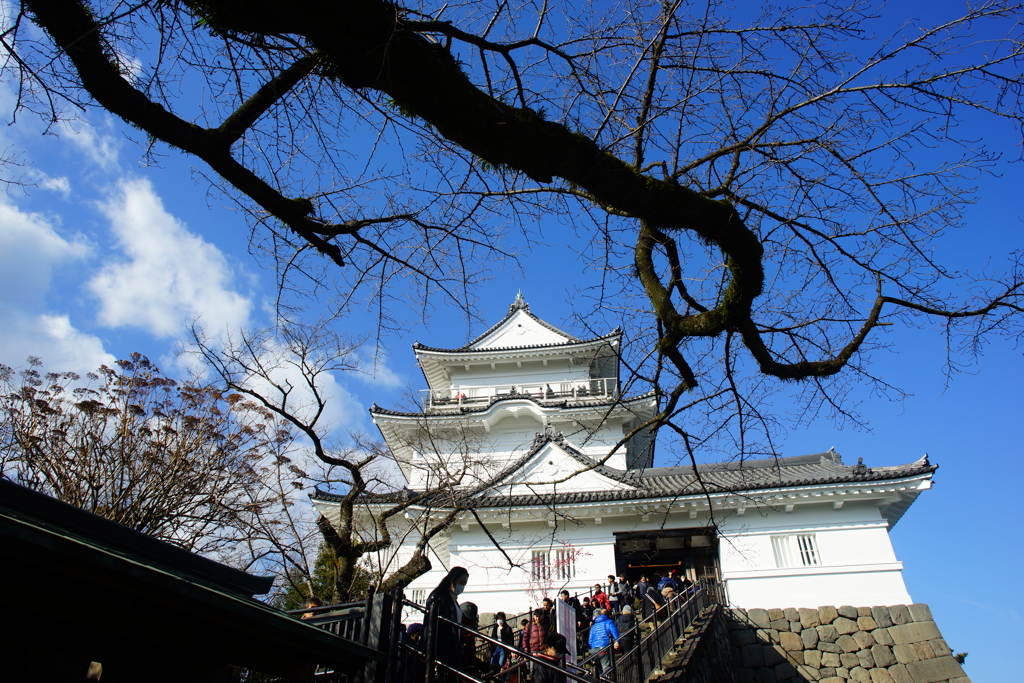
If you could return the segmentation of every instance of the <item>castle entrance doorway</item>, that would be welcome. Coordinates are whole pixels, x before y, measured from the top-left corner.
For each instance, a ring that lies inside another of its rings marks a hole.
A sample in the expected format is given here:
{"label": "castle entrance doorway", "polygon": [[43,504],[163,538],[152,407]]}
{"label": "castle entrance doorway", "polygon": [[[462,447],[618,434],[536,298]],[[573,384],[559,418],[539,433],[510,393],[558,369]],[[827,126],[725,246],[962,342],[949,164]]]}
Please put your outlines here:
{"label": "castle entrance doorway", "polygon": [[673,569],[691,581],[708,576],[717,578],[719,571],[718,540],[713,530],[701,528],[683,529],[661,529],[657,530],[615,533],[615,549],[616,571],[624,575],[632,585],[644,575],[655,573],[663,576]]}

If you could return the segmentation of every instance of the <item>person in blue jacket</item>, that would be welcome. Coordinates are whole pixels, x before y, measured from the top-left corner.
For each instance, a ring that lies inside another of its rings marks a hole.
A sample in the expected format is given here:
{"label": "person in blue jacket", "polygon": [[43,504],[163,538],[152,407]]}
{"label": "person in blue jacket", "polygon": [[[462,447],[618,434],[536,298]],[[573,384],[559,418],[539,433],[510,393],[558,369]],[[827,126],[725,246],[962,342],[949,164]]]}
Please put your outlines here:
{"label": "person in blue jacket", "polygon": [[609,616],[607,610],[599,609],[595,613],[594,622],[590,630],[589,645],[592,651],[600,651],[598,658],[598,674],[611,678],[615,676],[611,668],[611,647],[620,637],[614,621]]}

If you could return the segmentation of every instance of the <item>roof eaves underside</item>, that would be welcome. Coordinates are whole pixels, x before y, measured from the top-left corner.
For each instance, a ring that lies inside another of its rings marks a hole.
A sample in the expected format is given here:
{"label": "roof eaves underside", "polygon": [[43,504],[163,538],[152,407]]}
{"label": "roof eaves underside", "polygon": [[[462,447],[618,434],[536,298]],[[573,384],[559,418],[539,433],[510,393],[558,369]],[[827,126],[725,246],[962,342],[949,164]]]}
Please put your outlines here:
{"label": "roof eaves underside", "polygon": [[581,410],[622,406],[627,407],[656,397],[656,392],[652,391],[626,399],[617,400],[613,399],[601,402],[572,403],[568,400],[557,403],[542,403],[534,397],[520,395],[495,397],[488,405],[479,407],[461,407],[458,411],[430,413],[397,411],[380,407],[375,404],[370,408],[370,412],[373,417],[383,416],[435,419],[448,419],[462,415],[477,415],[490,411],[495,405],[510,401],[531,401],[543,409],[574,410]]}

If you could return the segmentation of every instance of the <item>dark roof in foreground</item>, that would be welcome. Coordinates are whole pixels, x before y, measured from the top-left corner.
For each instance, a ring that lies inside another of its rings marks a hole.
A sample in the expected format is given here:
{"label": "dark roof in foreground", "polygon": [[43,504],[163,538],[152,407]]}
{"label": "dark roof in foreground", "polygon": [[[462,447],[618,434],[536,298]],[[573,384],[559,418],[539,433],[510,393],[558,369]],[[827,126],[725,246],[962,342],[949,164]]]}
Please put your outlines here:
{"label": "dark roof in foreground", "polygon": [[[625,471],[601,466],[592,467],[595,471],[628,485],[628,489],[601,491],[571,492],[549,495],[488,495],[477,490],[468,491],[458,502],[478,508],[582,503],[678,497],[707,493],[754,492],[760,490],[828,484],[857,483],[892,480],[935,472],[939,467],[929,463],[927,455],[910,464],[888,467],[868,468],[859,461],[857,465],[846,466],[837,452],[831,450],[824,453],[801,456],[697,465],[697,477],[692,466],[667,467]],[[405,500],[419,494],[408,490],[389,496],[373,496],[383,502]],[[341,496],[317,490],[312,497],[324,501],[339,501]],[[538,440],[528,455],[515,462],[519,467],[552,437]],[[594,462],[582,453],[567,451],[586,467]],[[444,505],[436,501],[424,500],[424,504]],[[505,469],[506,475],[517,466]]]}
{"label": "dark roof in foreground", "polygon": [[[81,660],[74,679],[80,681],[90,660],[100,661],[122,681],[140,670],[139,680],[172,680],[153,668],[171,662],[179,680],[193,680],[192,673],[204,680],[232,664],[293,680],[311,680],[317,665],[351,668],[368,660],[384,660],[383,654],[302,621],[250,596],[270,590],[272,581],[228,567],[12,483],[0,480],[0,578],[10,587],[4,603],[6,621],[16,626],[4,641],[11,655],[4,664],[44,669],[52,675],[34,678],[14,676],[11,680],[73,680],[55,674],[64,663]],[[58,590],[59,598],[49,599]]]}

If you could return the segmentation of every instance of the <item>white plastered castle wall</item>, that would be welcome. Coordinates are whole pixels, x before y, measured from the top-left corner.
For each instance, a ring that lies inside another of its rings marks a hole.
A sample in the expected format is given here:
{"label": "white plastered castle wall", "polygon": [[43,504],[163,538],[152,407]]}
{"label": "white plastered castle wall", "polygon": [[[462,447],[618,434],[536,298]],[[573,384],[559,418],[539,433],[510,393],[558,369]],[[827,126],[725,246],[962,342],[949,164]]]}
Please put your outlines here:
{"label": "white plastered castle wall", "polygon": [[[910,604],[911,600],[902,577],[902,563],[897,561],[887,530],[887,522],[872,501],[847,505],[837,511],[828,503],[801,505],[788,513],[779,508],[748,509],[743,517],[731,516],[721,525],[720,558],[722,577],[726,582],[730,602],[742,608],[813,607],[829,604],[871,605]],[[771,537],[787,537],[791,539],[800,535],[811,536],[818,564],[810,566],[780,566]]]}
{"label": "white plastered castle wall", "polygon": [[453,366],[450,370],[452,388],[515,385],[519,391],[527,391],[532,395],[537,395],[549,385],[556,391],[561,390],[560,384],[567,382],[571,384],[585,382],[590,379],[589,367],[585,366],[573,365],[565,358],[551,359],[546,363],[538,361],[495,362],[493,369],[489,363],[471,364],[467,370],[465,366]]}
{"label": "white plastered castle wall", "polygon": [[[840,605],[911,604],[902,576],[902,565],[896,558],[876,500],[849,504],[838,510],[828,503],[797,505],[789,514],[779,507],[748,507],[742,517],[734,509],[717,510],[721,572],[732,604],[742,607],[816,607],[826,604]],[[570,519],[557,519],[548,509],[492,511],[486,523],[500,550],[475,522],[463,520],[452,527],[447,542],[447,561],[413,582],[410,588],[430,591],[453,565],[465,566],[472,574],[465,596],[483,611],[521,612],[534,604],[538,593],[529,573],[531,552],[569,546],[579,550],[574,578],[566,582],[552,581],[544,594],[553,596],[564,587],[572,593],[583,592],[615,571],[614,532],[654,530],[703,529],[709,520],[706,510],[692,519],[684,507],[672,506],[668,511],[644,515],[631,513],[629,504],[567,507],[563,514]],[[799,534],[813,534],[820,564],[808,567],[779,567],[772,546],[772,536],[790,536]],[[511,568],[505,555],[520,566]]]}

